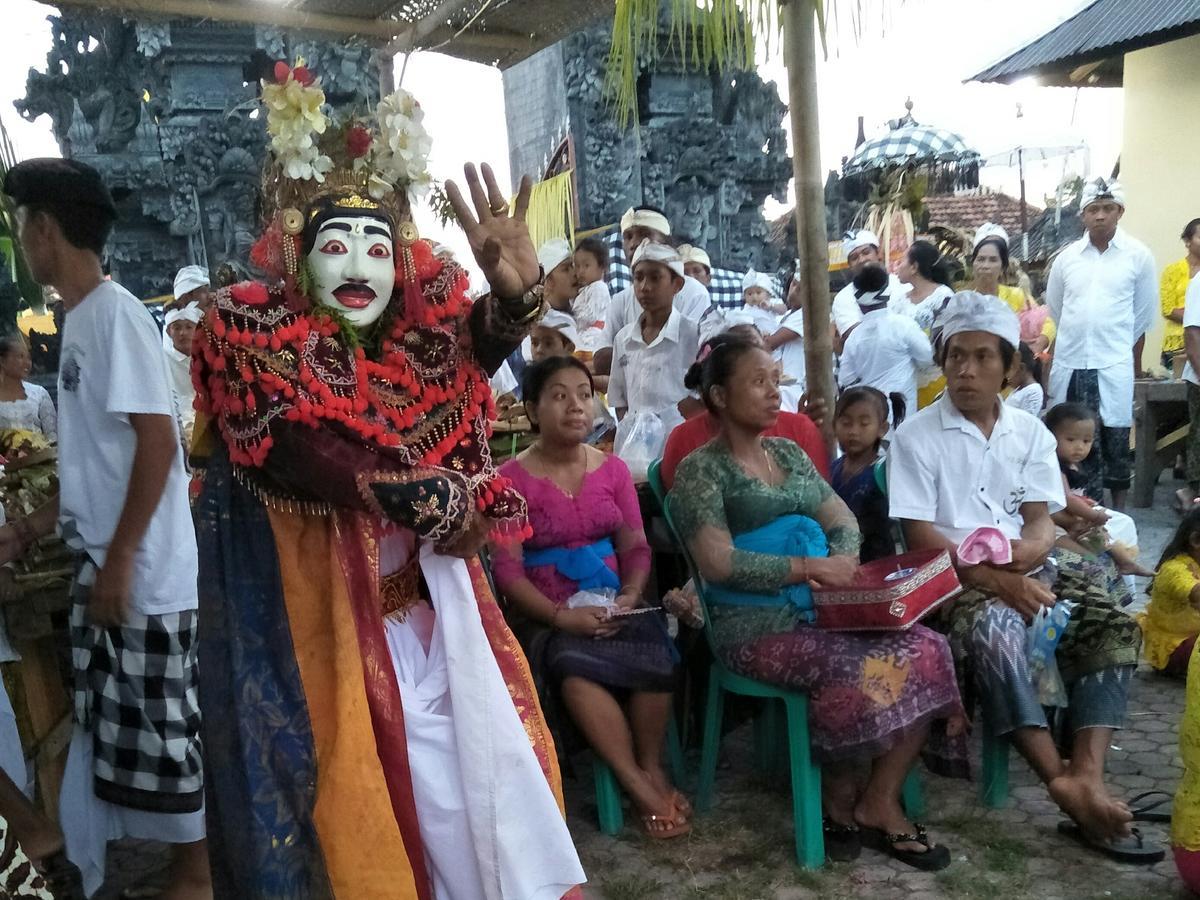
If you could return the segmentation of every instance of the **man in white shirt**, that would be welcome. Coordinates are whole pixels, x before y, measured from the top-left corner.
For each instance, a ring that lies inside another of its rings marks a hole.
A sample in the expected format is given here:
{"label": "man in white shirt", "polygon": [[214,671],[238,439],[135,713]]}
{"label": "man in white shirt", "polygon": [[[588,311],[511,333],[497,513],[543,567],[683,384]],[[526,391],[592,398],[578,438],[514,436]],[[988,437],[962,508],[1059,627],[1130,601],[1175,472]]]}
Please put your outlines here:
{"label": "man in white shirt", "polygon": [[190,265],[179,268],[173,283],[173,301],[170,305],[170,309],[181,308],[193,305],[202,310],[207,308],[211,295],[211,284],[208,271],[204,266],[196,265]]}
{"label": "man in white shirt", "polygon": [[1200,374],[1200,294],[1200,272],[1190,280],[1186,293],[1183,320],[1185,349],[1187,360],[1183,374],[1184,380],[1188,383],[1187,390],[1189,417],[1192,426],[1188,434],[1185,477],[1189,486],[1179,492],[1179,498],[1185,509],[1200,498]]}
{"label": "man in white shirt", "polygon": [[[645,240],[666,245],[671,234],[670,222],[662,211],[650,206],[630,207],[621,220],[622,244],[626,258],[631,264],[636,250]],[[640,315],[641,311],[635,295],[635,287],[630,286],[612,297],[602,334],[593,361],[594,372],[608,375],[612,366],[614,341],[620,330]],[[674,299],[674,306],[684,318],[697,323],[714,309],[707,287],[695,279],[683,274],[681,284]]]}
{"label": "man in white shirt", "polygon": [[801,288],[799,269],[798,268],[788,288],[786,300],[788,311],[781,318],[774,332],[763,336],[764,347],[780,362],[781,374],[786,382],[781,384],[780,389],[785,411],[797,412],[803,404],[803,398],[806,391],[806,363],[803,336],[803,292]]}
{"label": "man in white shirt", "polygon": [[647,240],[636,251],[633,260],[634,288],[643,313],[620,330],[614,345],[612,370],[608,390],[608,401],[622,419],[628,412],[647,411],[658,415],[664,426],[664,438],[693,408],[699,412],[700,404],[683,385],[686,372],[695,360],[699,347],[699,326],[682,315],[672,303],[683,277],[683,264],[674,248]]}
{"label": "man in white shirt", "polygon": [[[853,281],[866,265],[873,264],[882,264],[878,237],[866,228],[847,232],[843,239],[843,248],[846,255],[850,282],[835,295],[831,307],[831,318],[835,331],[835,349],[840,351],[850,332],[863,318],[856,299]],[[887,293],[894,303],[906,298],[911,286],[904,284],[894,275],[890,275]]]}
{"label": "man in white shirt", "polygon": [[1063,250],[1053,264],[1046,289],[1046,304],[1058,327],[1050,380],[1050,406],[1066,401],[1080,402],[1097,414],[1100,432],[1089,456],[1080,466],[1087,479],[1087,495],[1102,502],[1104,488],[1110,489],[1113,509],[1123,509],[1131,481],[1130,446],[1135,372],[1139,372],[1142,342],[1158,308],[1158,286],[1154,260],[1147,247],[1117,227],[1124,210],[1124,193],[1119,183],[1098,178],[1084,186],[1080,214],[1087,234]]}
{"label": "man in white shirt", "polygon": [[[1044,573],[1053,590],[1038,576],[1054,548],[1055,530],[1051,514],[1066,505],[1054,438],[1037,418],[1000,402],[999,394],[1014,358],[1020,334],[1017,316],[1001,300],[972,291],[955,294],[944,312],[939,357],[948,382],[944,396],[900,425],[888,450],[889,515],[901,520],[909,548],[947,550],[966,590],[941,610],[932,624],[947,633],[968,703],[976,697],[988,731],[1012,741],[1047,787],[1050,796],[1073,821],[1060,827],[1104,853],[1141,854],[1140,843],[1130,835],[1128,807],[1112,798],[1104,782],[1104,761],[1115,729],[1121,727],[1140,647],[1140,630],[1095,580],[1093,570],[1060,556],[1061,565]],[[1055,605],[1057,596],[1077,602],[1055,655],[1069,698],[1058,720],[1070,761],[1065,763],[1050,731],[1027,656],[1027,625],[1041,608]],[[1011,561],[968,565],[957,558],[958,544],[981,526],[997,529],[1008,539]],[[1147,848],[1146,862],[1163,858],[1161,849]]]}
{"label": "man in white shirt", "polygon": [[[845,342],[838,372],[839,386],[844,389],[858,385],[872,386],[887,396],[897,392],[904,397],[906,411],[915,412],[917,404],[918,373],[933,364],[933,353],[928,337],[914,319],[893,310],[890,304],[888,273],[879,264],[867,264],[852,283],[863,319],[850,333]],[[889,404],[889,423],[891,419],[891,408]]]}
{"label": "man in white shirt", "polygon": [[191,350],[195,329],[203,315],[198,306],[190,304],[182,308],[177,307],[167,312],[164,325],[163,342],[168,364],[172,390],[176,406],[176,415],[185,449],[190,447],[195,417],[194,401],[195,391],[191,376]]}
{"label": "man in white shirt", "polygon": [[61,807],[68,856],[82,871],[86,893],[93,894],[103,880],[106,841],[124,836],[175,844],[169,896],[212,897],[206,845],[197,694],[197,550],[170,383],[158,328],[142,303],[103,275],[100,258],[116,212],[98,172],[74,160],[34,159],[9,170],[3,187],[17,205],[18,237],[35,280],[58,290],[66,310],[59,377],[59,499],[0,530],[0,563],[16,557],[35,536],[51,532],[57,518],[66,544],[76,553],[77,576],[72,588],[71,635],[75,682],[75,722],[63,784]]}

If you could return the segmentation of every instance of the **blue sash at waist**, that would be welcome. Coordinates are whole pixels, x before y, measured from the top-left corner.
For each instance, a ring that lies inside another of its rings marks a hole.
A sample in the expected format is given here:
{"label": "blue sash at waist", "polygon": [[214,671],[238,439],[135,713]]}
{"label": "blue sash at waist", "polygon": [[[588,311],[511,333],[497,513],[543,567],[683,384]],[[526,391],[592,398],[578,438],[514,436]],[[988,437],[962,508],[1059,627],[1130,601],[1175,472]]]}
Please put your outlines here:
{"label": "blue sash at waist", "polygon": [[577,590],[594,590],[598,588],[611,588],[614,592],[620,589],[620,578],[604,561],[606,557],[615,556],[615,550],[611,538],[606,537],[589,544],[573,548],[553,547],[523,551],[523,564],[528,567],[552,565],[565,577],[577,582]]}
{"label": "blue sash at waist", "polygon": [[[798,515],[785,515],[755,530],[736,535],[732,541],[736,550],[779,556],[828,557],[828,542],[820,525],[811,518]],[[775,593],[767,594],[739,590],[726,585],[710,584],[706,587],[708,598],[712,603],[746,606],[770,607],[793,606],[807,622],[815,619],[811,589],[808,584],[786,585]]]}

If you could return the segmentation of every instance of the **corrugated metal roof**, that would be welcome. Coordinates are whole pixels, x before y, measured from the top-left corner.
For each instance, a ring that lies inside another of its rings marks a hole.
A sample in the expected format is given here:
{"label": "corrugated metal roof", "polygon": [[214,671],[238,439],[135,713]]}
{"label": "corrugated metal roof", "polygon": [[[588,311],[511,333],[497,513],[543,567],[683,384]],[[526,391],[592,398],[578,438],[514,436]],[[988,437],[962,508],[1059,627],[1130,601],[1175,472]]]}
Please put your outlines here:
{"label": "corrugated metal roof", "polygon": [[[1114,56],[1122,57],[1126,52],[1163,43],[1200,32],[1200,0],[1097,0],[1063,23],[968,80],[1010,83],[1026,76],[1043,76],[1058,84],[1079,82],[1069,77],[1077,68],[1105,61]],[[1109,68],[1110,77],[1115,71],[1118,85],[1120,66]]]}

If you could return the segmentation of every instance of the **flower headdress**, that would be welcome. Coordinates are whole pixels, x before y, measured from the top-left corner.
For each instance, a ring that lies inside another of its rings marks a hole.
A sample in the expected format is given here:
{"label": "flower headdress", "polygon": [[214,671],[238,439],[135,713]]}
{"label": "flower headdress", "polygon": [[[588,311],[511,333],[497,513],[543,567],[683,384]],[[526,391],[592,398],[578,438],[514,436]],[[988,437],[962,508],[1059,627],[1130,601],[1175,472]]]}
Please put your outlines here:
{"label": "flower headdress", "polygon": [[253,258],[261,268],[295,286],[302,267],[301,237],[310,219],[320,207],[377,211],[392,222],[397,240],[411,244],[418,236],[411,220],[410,198],[422,195],[432,183],[426,165],[432,142],[422,123],[423,110],[411,94],[401,89],[381,99],[371,113],[334,123],[325,110],[325,96],[319,80],[300,61],[294,68],[277,61],[273,81],[262,81],[262,102],[267,112],[267,128],[270,139],[270,158],[264,171],[263,196],[267,232],[255,248]]}

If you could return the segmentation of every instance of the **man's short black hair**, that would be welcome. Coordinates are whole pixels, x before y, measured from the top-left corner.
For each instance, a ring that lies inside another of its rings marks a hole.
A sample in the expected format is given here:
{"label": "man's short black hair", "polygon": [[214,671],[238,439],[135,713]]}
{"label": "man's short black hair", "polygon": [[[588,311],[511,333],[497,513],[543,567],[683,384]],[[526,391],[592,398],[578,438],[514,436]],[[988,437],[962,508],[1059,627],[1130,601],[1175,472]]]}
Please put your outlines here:
{"label": "man's short black hair", "polygon": [[72,246],[102,255],[117,214],[114,202],[99,172],[90,166],[71,159],[37,158],[18,163],[6,175],[3,189],[17,205],[26,207],[30,216],[44,212],[57,222],[65,238]]}

